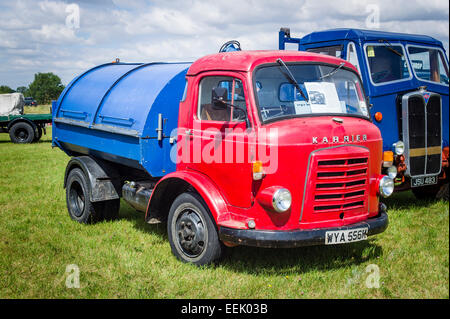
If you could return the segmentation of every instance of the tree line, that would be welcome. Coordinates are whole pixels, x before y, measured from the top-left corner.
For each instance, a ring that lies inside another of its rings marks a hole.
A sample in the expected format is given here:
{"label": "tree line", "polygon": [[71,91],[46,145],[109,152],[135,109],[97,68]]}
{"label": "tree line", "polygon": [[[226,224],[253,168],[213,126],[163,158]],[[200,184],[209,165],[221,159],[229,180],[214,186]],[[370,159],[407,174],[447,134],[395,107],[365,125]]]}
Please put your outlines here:
{"label": "tree line", "polygon": [[14,90],[8,86],[4,85],[0,85],[0,94],[8,93],[12,93],[16,92],[21,93],[26,97],[31,97],[36,100],[40,104],[49,104],[52,100],[56,100],[64,89],[65,87],[62,83],[60,78],[56,75],[51,72],[47,73],[36,73],[34,76],[34,80],[27,87],[23,86],[18,87]]}

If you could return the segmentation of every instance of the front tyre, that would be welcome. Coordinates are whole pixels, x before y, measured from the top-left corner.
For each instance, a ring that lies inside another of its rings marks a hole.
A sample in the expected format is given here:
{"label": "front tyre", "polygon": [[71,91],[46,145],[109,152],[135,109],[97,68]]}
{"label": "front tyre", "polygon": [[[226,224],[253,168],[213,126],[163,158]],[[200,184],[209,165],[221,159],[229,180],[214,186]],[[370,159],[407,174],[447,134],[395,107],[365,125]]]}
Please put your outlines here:
{"label": "front tyre", "polygon": [[430,186],[426,186],[422,187],[414,188],[412,190],[416,198],[422,200],[430,200],[435,199],[448,201],[449,199],[449,184],[448,182],[446,183],[438,184]]}
{"label": "front tyre", "polygon": [[171,207],[169,213],[167,226],[169,240],[173,254],[181,261],[198,265],[207,265],[219,260],[222,255],[224,248],[218,237],[216,227],[208,208],[200,196],[194,193],[183,193],[176,198]]}
{"label": "front tyre", "polygon": [[438,199],[446,201],[449,201],[449,184],[448,182],[444,184],[443,184],[437,194],[436,197]]}

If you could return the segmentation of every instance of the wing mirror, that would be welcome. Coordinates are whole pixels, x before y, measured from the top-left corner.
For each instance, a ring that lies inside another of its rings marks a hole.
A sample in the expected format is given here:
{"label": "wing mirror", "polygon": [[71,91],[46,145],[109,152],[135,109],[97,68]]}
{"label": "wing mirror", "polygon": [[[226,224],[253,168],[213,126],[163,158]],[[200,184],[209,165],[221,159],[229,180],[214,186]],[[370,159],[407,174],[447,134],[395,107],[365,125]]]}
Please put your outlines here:
{"label": "wing mirror", "polygon": [[212,97],[211,104],[213,109],[219,110],[226,109],[228,106],[226,101],[228,96],[228,92],[226,88],[220,87],[216,87],[212,89]]}

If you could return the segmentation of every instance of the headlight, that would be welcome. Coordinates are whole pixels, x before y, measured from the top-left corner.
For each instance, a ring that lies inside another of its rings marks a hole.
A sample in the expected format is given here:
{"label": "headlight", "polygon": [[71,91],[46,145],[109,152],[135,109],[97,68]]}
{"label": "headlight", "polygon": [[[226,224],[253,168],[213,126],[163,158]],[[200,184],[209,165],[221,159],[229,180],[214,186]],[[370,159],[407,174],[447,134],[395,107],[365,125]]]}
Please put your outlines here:
{"label": "headlight", "polygon": [[379,183],[379,191],[380,195],[384,197],[388,197],[393,193],[394,189],[394,180],[391,178],[387,176],[383,176],[385,177],[382,177]]}
{"label": "headlight", "polygon": [[272,198],[272,203],[274,210],[280,213],[286,211],[290,208],[292,200],[291,194],[288,189],[282,188],[277,190],[274,194]]}
{"label": "headlight", "polygon": [[399,141],[393,144],[394,151],[396,155],[403,155],[404,153],[404,143],[401,141]]}
{"label": "headlight", "polygon": [[393,165],[394,166],[389,167],[387,170],[387,171],[389,178],[394,179],[396,178],[397,174],[397,167]]}

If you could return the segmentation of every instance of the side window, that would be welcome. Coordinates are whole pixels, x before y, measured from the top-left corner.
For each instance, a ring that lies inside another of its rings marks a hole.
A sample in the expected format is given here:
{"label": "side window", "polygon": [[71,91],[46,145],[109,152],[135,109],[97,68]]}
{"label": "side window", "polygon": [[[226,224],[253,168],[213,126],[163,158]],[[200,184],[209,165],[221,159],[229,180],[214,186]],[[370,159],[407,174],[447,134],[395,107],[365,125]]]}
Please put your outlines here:
{"label": "side window", "polygon": [[417,77],[423,80],[435,82],[447,85],[449,84],[449,78],[448,67],[446,63],[445,59],[441,51],[433,48],[417,47],[410,46],[408,49],[409,57],[414,70]]}
{"label": "side window", "polygon": [[328,55],[336,57],[341,58],[342,50],[342,45],[336,45],[332,46],[329,46],[314,48],[307,49],[307,52],[311,52],[315,53]]}
{"label": "side window", "polygon": [[348,61],[354,65],[355,65],[359,73],[361,74],[358,58],[355,45],[352,41],[348,44],[347,51],[347,61]]}
{"label": "side window", "polygon": [[[246,110],[246,105],[244,91],[242,82],[238,79],[232,77],[218,76],[204,77],[200,82],[199,89],[198,118],[201,120],[235,122],[245,121],[245,116],[244,112],[235,109],[238,108]],[[224,88],[227,90],[227,100],[225,101],[228,105],[228,107],[223,109],[216,109],[212,107],[212,90],[217,87]]]}
{"label": "side window", "polygon": [[405,57],[405,53],[402,46],[398,44],[393,44],[388,43],[384,44],[370,44],[365,47],[366,55],[369,67],[371,78],[374,84],[381,84],[390,82],[403,80],[409,78],[410,76],[408,65]]}

